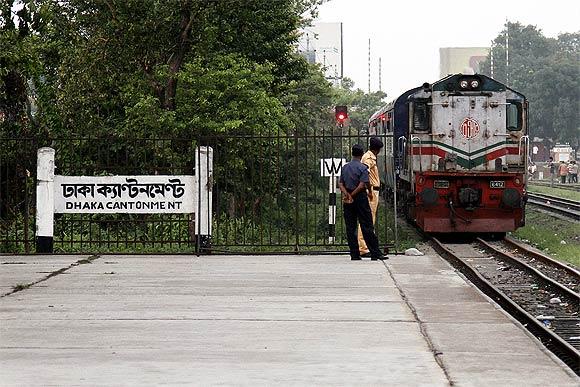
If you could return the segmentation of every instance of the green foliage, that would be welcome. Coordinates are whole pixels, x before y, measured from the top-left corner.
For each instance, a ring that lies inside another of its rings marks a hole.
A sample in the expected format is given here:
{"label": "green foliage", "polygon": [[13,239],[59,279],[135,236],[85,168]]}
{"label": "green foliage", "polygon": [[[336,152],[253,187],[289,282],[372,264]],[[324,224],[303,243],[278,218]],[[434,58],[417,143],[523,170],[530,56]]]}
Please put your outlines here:
{"label": "green foliage", "polygon": [[[366,94],[347,85],[334,90],[320,71],[294,52],[298,30],[315,11],[321,0],[171,0],[163,1],[145,0],[14,0],[0,4],[0,138],[0,155],[7,171],[19,171],[2,175],[1,187],[16,187],[0,193],[0,197],[10,196],[10,216],[0,202],[1,225],[11,233],[22,233],[25,174],[34,173],[36,147],[51,146],[56,150],[56,165],[60,174],[79,175],[192,173],[195,146],[208,144],[214,148],[214,207],[222,233],[215,238],[255,241],[265,238],[295,243],[298,232],[300,241],[326,241],[327,179],[320,178],[317,168],[319,157],[348,155],[348,144],[338,145],[340,131],[334,126],[333,105],[348,104],[351,119],[350,134],[357,135],[363,131],[370,115],[382,104],[383,93]],[[58,251],[82,251],[95,239],[103,241],[97,251],[191,249],[189,222],[162,221],[154,216],[100,215],[77,217],[67,215],[57,219],[55,241]],[[185,240],[185,245],[161,246],[160,239]],[[22,142],[5,139],[30,137],[32,142],[23,149]],[[23,8],[15,17],[10,11],[16,3]],[[22,248],[20,244],[6,247],[12,252]],[[25,215],[34,220],[34,206]]]}
{"label": "green foliage", "polygon": [[[525,26],[518,23],[508,23],[505,29],[493,40],[494,78],[502,82],[507,82],[509,86],[525,95],[530,100],[530,132],[532,136],[548,138],[560,142],[568,142],[577,148],[580,144],[580,112],[577,108],[580,104],[580,69],[578,62],[580,51],[580,33],[568,33],[559,35],[557,39],[545,37],[540,29],[532,25]],[[482,64],[482,73],[491,75],[491,53],[486,62]],[[506,37],[509,30],[509,69],[506,65]]]}
{"label": "green foliage", "polygon": [[580,267],[580,225],[570,221],[559,219],[541,212],[528,209],[526,212],[526,226],[515,231],[512,235],[528,243],[529,243],[556,259],[571,263],[577,267]]}
{"label": "green foliage", "polygon": [[274,79],[271,65],[260,65],[236,54],[201,59],[187,63],[179,74],[180,88],[177,98],[177,117],[190,132],[194,131],[198,134],[205,135],[223,133],[234,134],[259,134],[266,135],[288,130],[292,125],[280,100],[270,93]]}
{"label": "green foliage", "polygon": [[356,133],[364,132],[368,132],[368,120],[372,114],[385,104],[385,100],[387,96],[385,92],[378,91],[371,93],[366,93],[360,89],[353,89],[354,84],[350,79],[346,78],[342,82],[341,87],[334,89],[335,93],[334,97],[335,105],[344,105],[348,106],[349,110],[350,127],[354,129]]}

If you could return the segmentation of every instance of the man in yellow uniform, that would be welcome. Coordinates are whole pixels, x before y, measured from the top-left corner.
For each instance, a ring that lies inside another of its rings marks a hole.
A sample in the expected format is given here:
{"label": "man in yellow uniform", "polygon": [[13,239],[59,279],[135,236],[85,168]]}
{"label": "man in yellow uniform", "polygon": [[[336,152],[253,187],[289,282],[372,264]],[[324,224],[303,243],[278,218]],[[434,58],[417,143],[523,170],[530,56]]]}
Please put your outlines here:
{"label": "man in yellow uniform", "polygon": [[[369,181],[372,188],[373,197],[369,200],[372,216],[373,225],[375,225],[378,205],[380,184],[379,173],[377,165],[377,156],[383,147],[382,141],[376,137],[372,137],[369,142],[369,149],[362,157],[361,162],[368,167],[369,175]],[[370,252],[365,241],[359,224],[358,231],[358,239],[360,256],[365,257],[370,256]]]}

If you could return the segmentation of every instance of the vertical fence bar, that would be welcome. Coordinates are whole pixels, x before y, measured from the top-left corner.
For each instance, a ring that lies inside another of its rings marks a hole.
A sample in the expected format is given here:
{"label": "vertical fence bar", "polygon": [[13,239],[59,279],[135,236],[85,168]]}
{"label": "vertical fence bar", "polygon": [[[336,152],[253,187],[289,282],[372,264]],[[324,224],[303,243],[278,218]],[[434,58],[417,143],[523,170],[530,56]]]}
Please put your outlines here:
{"label": "vertical fence bar", "polygon": [[298,164],[299,166],[298,158],[299,154],[298,139],[298,131],[296,128],[294,131],[294,156],[295,164],[294,162],[295,172],[294,176],[295,180],[295,242],[294,251],[296,254],[299,250],[299,232],[300,228],[299,219],[299,210],[300,198],[299,191],[300,193],[299,184],[299,171]]}

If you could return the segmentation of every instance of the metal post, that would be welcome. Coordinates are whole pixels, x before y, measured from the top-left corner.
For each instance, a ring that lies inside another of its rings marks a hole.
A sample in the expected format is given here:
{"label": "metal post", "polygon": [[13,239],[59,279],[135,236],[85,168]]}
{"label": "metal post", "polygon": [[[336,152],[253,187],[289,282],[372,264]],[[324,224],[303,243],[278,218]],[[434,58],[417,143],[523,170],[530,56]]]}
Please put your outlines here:
{"label": "metal post", "polygon": [[329,178],[329,217],[328,215],[329,223],[329,243],[335,243],[335,236],[336,226],[335,228],[336,220],[336,189],[337,181],[338,177],[331,175]]}
{"label": "metal post", "polygon": [[509,86],[509,22],[507,18],[506,19],[506,86]]}
{"label": "metal post", "polygon": [[197,246],[201,249],[207,250],[211,248],[212,220],[212,203],[213,169],[213,149],[208,146],[201,146],[196,148],[195,153],[195,175],[194,180],[197,190],[195,190],[194,199],[195,203],[194,207],[196,212],[195,216],[196,226]]}
{"label": "metal post", "polygon": [[381,61],[381,57],[379,57],[379,62],[378,79],[378,85],[379,91],[382,91],[382,76]]}
{"label": "metal post", "polygon": [[54,168],[55,150],[51,148],[45,147],[37,150],[37,177],[36,200],[36,253],[53,253],[54,214]]}
{"label": "metal post", "polygon": [[394,151],[393,154],[392,160],[393,186],[393,203],[394,223],[394,227],[395,239],[394,243],[396,253],[399,249],[399,245],[398,240],[399,240],[398,233],[398,212],[397,205],[398,207],[397,176],[395,163],[396,159]]}
{"label": "metal post", "polygon": [[494,43],[492,40],[490,51],[490,72],[491,78],[494,78]]}
{"label": "metal post", "polygon": [[368,92],[370,95],[371,89],[371,40],[369,37],[368,44]]}

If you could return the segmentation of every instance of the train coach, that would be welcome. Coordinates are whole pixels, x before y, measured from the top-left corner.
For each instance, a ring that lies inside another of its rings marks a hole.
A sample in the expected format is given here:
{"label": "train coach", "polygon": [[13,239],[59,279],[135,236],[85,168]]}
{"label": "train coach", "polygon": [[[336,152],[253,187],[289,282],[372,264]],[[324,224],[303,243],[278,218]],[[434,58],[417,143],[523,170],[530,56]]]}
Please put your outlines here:
{"label": "train coach", "polygon": [[446,77],[432,84],[427,83],[406,92],[374,113],[369,120],[369,134],[384,138],[385,150],[378,164],[382,166],[387,195],[396,200],[400,209],[426,233],[505,233],[524,225],[527,169],[528,137],[528,104],[524,95],[491,78],[479,74],[473,75],[455,74]]}

